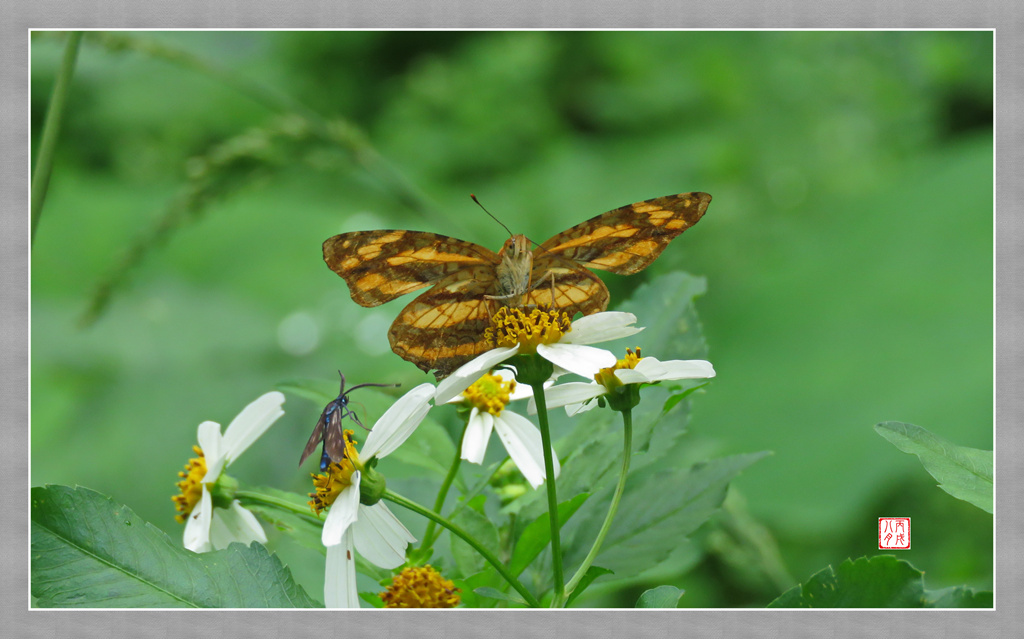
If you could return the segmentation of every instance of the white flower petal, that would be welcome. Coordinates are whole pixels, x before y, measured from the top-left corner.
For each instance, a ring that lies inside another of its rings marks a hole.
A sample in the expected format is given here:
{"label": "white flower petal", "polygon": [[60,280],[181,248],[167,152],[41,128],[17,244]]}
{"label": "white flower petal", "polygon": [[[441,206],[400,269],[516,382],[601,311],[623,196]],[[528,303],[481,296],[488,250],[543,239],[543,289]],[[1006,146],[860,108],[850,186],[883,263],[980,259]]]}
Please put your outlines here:
{"label": "white flower petal", "polygon": [[218,478],[225,465],[224,450],[219,424],[211,421],[205,421],[199,425],[197,433],[197,441],[200,448],[203,452],[205,462],[207,467],[207,471],[201,482],[213,482]]}
{"label": "white flower petal", "polygon": [[599,405],[597,401],[590,401],[590,402],[566,405],[565,409],[568,416],[572,417],[583,412],[591,410]]}
{"label": "white flower petal", "polygon": [[357,471],[352,474],[352,485],[343,489],[331,506],[322,528],[322,543],[329,547],[340,543],[344,534],[358,517],[358,511],[360,495],[359,485],[361,473]]}
{"label": "white flower petal", "polygon": [[460,394],[483,375],[494,367],[517,353],[520,347],[517,343],[515,347],[499,347],[486,352],[462,366],[438,384],[435,396],[435,404],[447,403],[450,399]]}
{"label": "white flower petal", "polygon": [[367,437],[360,454],[364,462],[375,456],[381,458],[391,453],[411,435],[423,420],[430,408],[429,402],[435,391],[433,384],[425,383],[414,388],[397,400],[377,421]]}
{"label": "white flower petal", "polygon": [[602,368],[614,366],[617,361],[615,355],[606,350],[585,345],[556,343],[548,345],[541,344],[537,346],[537,354],[558,366],[576,374],[592,379],[595,373]]}
{"label": "white flower petal", "polygon": [[660,379],[660,378],[646,375],[638,370],[632,369],[619,369],[614,372],[615,376],[624,384],[648,383]]}
{"label": "white flower petal", "polygon": [[277,391],[272,391],[261,396],[246,406],[231,422],[225,431],[222,443],[225,456],[229,464],[243,452],[271,426],[284,412],[281,407],[285,400],[284,395]]}
{"label": "white flower petal", "polygon": [[210,492],[203,486],[201,500],[196,505],[188,517],[184,531],[183,544],[186,549],[199,553],[214,550],[210,541],[210,532],[213,506]]}
{"label": "white flower petal", "polygon": [[360,505],[360,516],[351,528],[356,549],[365,559],[378,566],[388,569],[394,568],[404,563],[406,559],[405,553],[407,545],[416,541],[414,537],[388,508],[382,501],[370,506]]}
{"label": "white flower petal", "polygon": [[643,330],[643,327],[632,326],[637,320],[636,316],[631,313],[619,312],[599,312],[581,317],[572,323],[572,330],[563,337],[559,343],[566,344],[593,344],[616,339],[633,335]]}
{"label": "white flower petal", "polygon": [[585,402],[607,393],[607,388],[595,382],[590,383],[578,382],[570,382],[554,386],[545,393],[546,405],[550,408]]}
{"label": "white flower petal", "polygon": [[642,366],[646,360],[651,358],[644,358],[637,364],[637,370],[641,371],[653,381],[660,380],[694,379],[715,377],[716,373],[711,363],[704,360],[673,360],[658,362],[659,366],[656,373],[646,370]]}
{"label": "white flower petal", "polygon": [[227,548],[230,543],[237,542],[247,545],[255,541],[266,544],[267,539],[262,527],[253,513],[244,508],[238,500],[234,500],[229,509],[213,508],[210,536],[213,547],[218,550]]}
{"label": "white flower petal", "polygon": [[471,412],[463,439],[461,458],[473,463],[482,464],[494,422],[493,416],[489,413],[480,411],[474,407]]}
{"label": "white flower petal", "polygon": [[[531,485],[536,488],[543,483],[545,475],[542,439],[540,431],[525,417],[509,411],[504,411],[495,420],[495,430],[500,438],[513,462]],[[553,468],[556,478],[560,470],[557,458],[553,451]]]}
{"label": "white flower petal", "polygon": [[352,535],[352,531],[348,530],[342,537],[339,544],[328,546],[326,550],[324,598],[326,608],[360,608],[356,579],[356,574]]}

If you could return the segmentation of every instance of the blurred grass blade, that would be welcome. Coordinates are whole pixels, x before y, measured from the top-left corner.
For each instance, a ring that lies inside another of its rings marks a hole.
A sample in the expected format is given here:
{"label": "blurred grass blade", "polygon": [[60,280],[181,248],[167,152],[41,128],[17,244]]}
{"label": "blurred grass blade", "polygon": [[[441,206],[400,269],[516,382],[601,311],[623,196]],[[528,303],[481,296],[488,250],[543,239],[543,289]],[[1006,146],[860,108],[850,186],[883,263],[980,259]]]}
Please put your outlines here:
{"label": "blurred grass blade", "polygon": [[31,590],[39,607],[153,608],[190,607],[272,608],[318,606],[293,579],[289,570],[260,544],[235,544],[225,550],[201,554],[190,552],[160,530],[138,517],[132,510],[99,493],[82,487],[50,486],[31,489]]}
{"label": "blurred grass blade", "polygon": [[44,203],[52,170],[53,158],[61,124],[66,106],[70,83],[73,73],[83,32],[73,31],[68,36],[61,65],[56,78],[52,95],[44,124],[31,186],[31,242],[33,243]]}
{"label": "blurred grass blade", "polygon": [[939,482],[939,487],[954,497],[968,502],[988,512],[993,513],[993,452],[956,445],[935,435],[922,427],[907,423],[891,421],[878,424],[874,427],[876,431],[903,452],[916,455],[929,473]]}
{"label": "blurred grass blade", "polygon": [[190,159],[187,168],[188,180],[150,228],[141,233],[129,247],[119,262],[97,286],[80,321],[81,326],[92,325],[107,308],[115,291],[123,287],[130,275],[148,254],[167,241],[183,226],[200,219],[210,205],[258,179],[300,162],[305,155],[320,148],[306,121],[298,116],[286,116],[276,119],[264,127],[254,128],[214,146],[203,156]]}
{"label": "blurred grass blade", "polygon": [[378,153],[361,130],[350,122],[336,118],[328,120],[291,97],[245,77],[233,70],[224,68],[189,52],[152,39],[124,33],[99,31],[89,33],[89,39],[111,51],[130,51],[168,62],[208,76],[234,89],[270,109],[286,115],[292,114],[302,117],[319,138],[347,151],[352,161],[378,181],[385,192],[414,211],[451,224],[457,222],[447,218],[446,214],[432,203],[402,174]]}

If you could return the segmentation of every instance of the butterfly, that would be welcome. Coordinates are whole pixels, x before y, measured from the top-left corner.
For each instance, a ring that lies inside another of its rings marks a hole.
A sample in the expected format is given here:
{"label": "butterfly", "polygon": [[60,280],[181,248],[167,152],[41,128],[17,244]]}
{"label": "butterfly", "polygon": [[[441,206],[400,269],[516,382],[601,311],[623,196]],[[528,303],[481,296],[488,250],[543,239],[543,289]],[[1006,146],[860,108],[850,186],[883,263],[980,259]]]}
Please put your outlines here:
{"label": "butterfly", "polygon": [[426,287],[432,287],[405,306],[391,326],[388,335],[393,352],[425,371],[434,370],[439,380],[490,347],[483,334],[498,307],[542,306],[563,310],[572,317],[578,312],[587,315],[607,309],[610,294],[602,281],[587,268],[628,275],[648,267],[672,240],[701,219],[712,198],[702,191],[655,198],[611,210],[563,231],[532,250],[525,235],[512,235],[497,254],[477,244],[430,232],[395,230],[357,231],[333,236],[323,243],[324,262],[348,284],[353,301],[369,308]]}
{"label": "butterfly", "polygon": [[399,384],[380,384],[366,383],[353,386],[345,391],[345,376],[338,370],[341,379],[339,395],[326,405],[302,453],[300,460],[300,466],[322,440],[323,446],[320,464],[321,473],[325,471],[331,462],[340,462],[345,456],[345,441],[342,422],[346,417],[351,419],[359,426],[365,428],[355,412],[349,408],[349,401],[348,394],[359,388],[368,387],[393,387]]}

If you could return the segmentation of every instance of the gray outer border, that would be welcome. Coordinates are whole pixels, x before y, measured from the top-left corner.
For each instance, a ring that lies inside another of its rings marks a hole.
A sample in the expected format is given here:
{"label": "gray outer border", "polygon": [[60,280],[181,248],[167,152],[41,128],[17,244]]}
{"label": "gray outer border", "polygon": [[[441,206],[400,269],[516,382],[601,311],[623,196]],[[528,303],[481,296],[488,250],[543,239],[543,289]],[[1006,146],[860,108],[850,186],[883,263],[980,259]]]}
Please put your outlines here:
{"label": "gray outer border", "polygon": [[565,634],[569,636],[608,637],[689,634],[724,636],[1009,636],[1021,627],[1021,519],[1024,492],[1013,490],[1020,483],[1021,431],[1015,427],[1024,411],[1024,332],[1018,327],[1024,287],[1020,256],[1024,250],[1024,217],[1018,214],[1022,203],[1022,77],[1024,62],[1019,30],[1024,13],[1013,1],[912,0],[862,6],[835,0],[744,1],[725,3],[661,0],[626,3],[608,0],[519,0],[500,2],[445,0],[378,0],[366,4],[350,1],[256,0],[215,3],[201,0],[146,1],[78,0],[74,2],[38,1],[7,9],[2,31],[3,172],[4,212],[2,219],[2,346],[5,370],[0,390],[0,407],[7,419],[0,441],[10,463],[2,472],[6,483],[22,489],[3,492],[3,540],[17,548],[28,549],[27,454],[28,394],[28,236],[27,31],[31,28],[610,28],[960,28],[997,29],[997,183],[996,258],[997,357],[996,366],[997,463],[998,545],[996,579],[997,611],[832,612],[802,611],[639,611],[515,612],[511,611],[409,612],[270,611],[266,612],[195,611],[188,620],[173,612],[28,611],[28,553],[10,552],[3,554],[5,634],[12,636],[111,637],[209,632],[216,636],[279,637],[292,635],[405,636],[506,636]]}

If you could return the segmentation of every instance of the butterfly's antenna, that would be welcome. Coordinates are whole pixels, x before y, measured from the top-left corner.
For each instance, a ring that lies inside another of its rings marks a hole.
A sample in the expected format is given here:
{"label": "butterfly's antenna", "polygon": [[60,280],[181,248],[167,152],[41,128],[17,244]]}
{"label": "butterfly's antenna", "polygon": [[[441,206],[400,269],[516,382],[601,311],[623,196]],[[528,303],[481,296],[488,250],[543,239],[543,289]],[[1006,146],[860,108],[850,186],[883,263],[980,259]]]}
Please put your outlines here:
{"label": "butterfly's antenna", "polygon": [[470,196],[475,203],[508,232],[510,236],[514,236],[510,229],[495,216],[488,211],[479,201],[474,194],[470,194]]}

